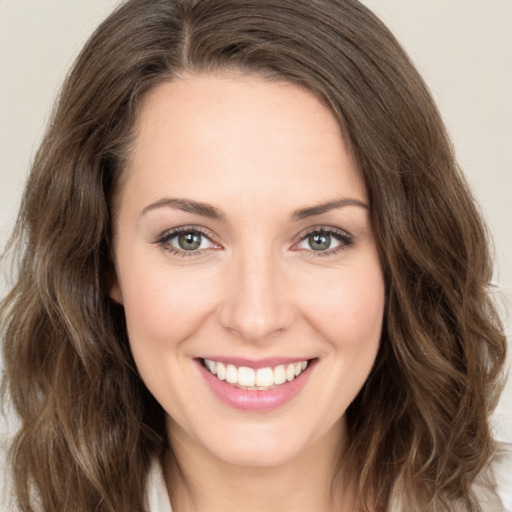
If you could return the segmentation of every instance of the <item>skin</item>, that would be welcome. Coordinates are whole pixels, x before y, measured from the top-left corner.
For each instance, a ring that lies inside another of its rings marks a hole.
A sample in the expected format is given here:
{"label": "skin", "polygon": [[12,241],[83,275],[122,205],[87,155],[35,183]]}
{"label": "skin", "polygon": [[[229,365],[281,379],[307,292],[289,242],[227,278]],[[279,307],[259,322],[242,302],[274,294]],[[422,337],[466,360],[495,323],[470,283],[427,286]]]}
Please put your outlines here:
{"label": "skin", "polygon": [[[339,492],[340,499],[331,500],[330,488],[346,438],[345,411],[368,377],[378,351],[384,307],[384,283],[367,206],[368,196],[334,116],[312,94],[292,85],[253,76],[225,75],[187,75],[156,87],[142,103],[130,162],[116,198],[117,212],[114,225],[115,274],[109,295],[125,307],[130,344],[140,375],[167,414],[167,431],[175,456],[167,456],[163,465],[174,511],[289,510],[296,511],[350,510],[348,493]],[[230,407],[213,395],[198,369],[197,358],[214,355],[258,359],[270,357],[296,357],[317,360],[302,391],[285,405],[266,412],[243,411]],[[181,226],[206,232],[199,251],[184,251],[170,230]],[[183,204],[168,204],[169,197],[205,203],[216,209],[219,219],[183,210]],[[328,250],[313,250],[307,234],[320,228],[337,230]],[[330,202],[330,208],[294,218],[294,212]],[[341,491],[342,476],[336,477],[335,490]],[[181,468],[182,480],[176,479],[175,463]],[[346,198],[354,204],[331,204]]]}

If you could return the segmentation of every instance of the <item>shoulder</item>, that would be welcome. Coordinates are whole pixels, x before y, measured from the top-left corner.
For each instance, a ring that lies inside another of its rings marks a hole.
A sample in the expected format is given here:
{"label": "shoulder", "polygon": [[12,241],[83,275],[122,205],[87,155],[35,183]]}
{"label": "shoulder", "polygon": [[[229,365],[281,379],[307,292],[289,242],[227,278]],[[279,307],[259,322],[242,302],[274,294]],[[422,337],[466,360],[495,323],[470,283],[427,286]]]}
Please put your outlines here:
{"label": "shoulder", "polygon": [[512,444],[508,443],[499,443],[496,454],[492,462],[489,466],[479,477],[475,483],[473,489],[474,493],[477,498],[483,512],[512,512]]}
{"label": "shoulder", "polygon": [[[6,512],[15,510],[14,497],[11,492],[12,488],[11,474],[8,465],[8,443],[9,439],[7,435],[3,433],[1,427],[0,430],[0,469],[4,470],[0,472],[0,512]],[[1,416],[0,419],[0,427],[4,426],[1,423]]]}
{"label": "shoulder", "polygon": [[[148,477],[146,494],[147,500],[148,512],[172,512],[161,465],[155,457],[152,463]],[[3,478],[0,476],[0,512],[11,512],[17,509],[14,502],[14,498],[11,494],[12,483],[10,477],[10,471],[0,471],[1,476],[3,472]],[[0,468],[6,469],[7,463],[7,438],[0,433]]]}
{"label": "shoulder", "polygon": [[497,491],[503,504],[505,511],[512,512],[512,443],[500,443],[497,455],[493,464],[493,470]]}
{"label": "shoulder", "polygon": [[148,512],[172,512],[169,498],[163,474],[163,471],[159,460],[155,458],[152,463],[148,477],[147,488],[147,492]]}

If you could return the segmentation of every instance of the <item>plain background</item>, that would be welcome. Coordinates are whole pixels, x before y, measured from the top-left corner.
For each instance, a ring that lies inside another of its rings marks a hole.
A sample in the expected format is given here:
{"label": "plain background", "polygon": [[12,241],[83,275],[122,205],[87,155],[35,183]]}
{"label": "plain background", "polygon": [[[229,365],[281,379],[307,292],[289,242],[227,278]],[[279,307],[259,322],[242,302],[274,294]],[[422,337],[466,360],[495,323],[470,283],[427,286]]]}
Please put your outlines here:
{"label": "plain background", "polygon": [[[437,102],[453,140],[459,162],[466,173],[494,236],[497,259],[495,277],[509,340],[512,326],[512,113],[512,0],[364,0],[366,4],[390,27],[407,51],[427,82]],[[62,80],[84,42],[103,18],[118,4],[119,0],[0,0],[0,249],[4,246],[13,224],[30,162],[38,145]],[[508,384],[494,418],[498,437],[512,442],[512,382]],[[4,278],[0,283],[0,296],[4,296],[8,283]]]}

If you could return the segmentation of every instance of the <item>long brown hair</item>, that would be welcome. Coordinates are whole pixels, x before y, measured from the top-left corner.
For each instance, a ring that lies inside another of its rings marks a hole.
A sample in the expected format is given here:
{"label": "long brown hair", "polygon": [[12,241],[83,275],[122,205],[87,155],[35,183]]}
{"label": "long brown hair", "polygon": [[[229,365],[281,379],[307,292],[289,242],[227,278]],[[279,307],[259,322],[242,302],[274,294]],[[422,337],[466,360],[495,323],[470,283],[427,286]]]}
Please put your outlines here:
{"label": "long brown hair", "polygon": [[351,469],[363,507],[387,509],[396,499],[422,510],[449,510],[456,501],[464,511],[479,510],[470,486],[494,453],[487,416],[496,403],[506,342],[488,290],[492,270],[487,233],[472,196],[456,164],[446,131],[428,90],[394,37],[375,16],[355,0],[131,0],[122,5],[99,27],[82,52],[63,87],[54,115],[34,161],[10,249],[19,256],[18,279],[2,305],[5,370],[4,386],[21,421],[10,451],[15,493],[21,510],[57,510],[111,512],[144,510],[146,477],[152,456],[160,456],[166,448],[163,412],[138,377],[128,344],[122,308],[109,300],[105,289],[111,262],[111,199],[128,157],[139,101],[151,88],[182,73],[232,70],[288,81],[310,91],[330,108],[339,121],[369,191],[372,221],[387,286],[387,300],[380,352],[369,379],[347,412],[350,440],[342,463]]}

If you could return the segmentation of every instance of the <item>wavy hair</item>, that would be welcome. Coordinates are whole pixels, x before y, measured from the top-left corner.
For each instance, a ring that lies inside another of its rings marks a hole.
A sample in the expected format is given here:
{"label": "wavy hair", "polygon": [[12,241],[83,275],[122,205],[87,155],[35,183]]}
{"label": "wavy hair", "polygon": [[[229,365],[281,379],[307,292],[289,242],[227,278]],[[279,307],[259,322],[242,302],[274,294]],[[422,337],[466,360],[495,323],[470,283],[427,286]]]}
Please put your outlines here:
{"label": "wavy hair", "polygon": [[119,7],[94,33],[77,60],[62,89],[48,129],[33,164],[10,246],[18,261],[17,281],[2,304],[4,372],[3,388],[21,420],[9,452],[15,493],[21,510],[91,512],[144,511],[145,487],[151,458],[173,448],[166,445],[163,411],[142,383],[130,353],[122,308],[108,300],[106,281],[111,264],[112,197],[127,162],[140,100],[154,87],[185,72],[200,73],[234,71],[287,81],[311,92],[332,110],[339,122],[369,193],[372,222],[386,283],[386,305],[380,352],[367,382],[348,410],[349,446],[342,459],[351,470],[363,508],[389,510],[393,503],[406,503],[410,510],[451,510],[454,503],[466,511],[480,510],[471,488],[476,477],[490,461],[494,448],[487,417],[497,401],[506,340],[488,289],[492,271],[488,235],[473,198],[457,166],[445,128],[425,84],[391,33],[373,14],[355,0],[130,0]]}

